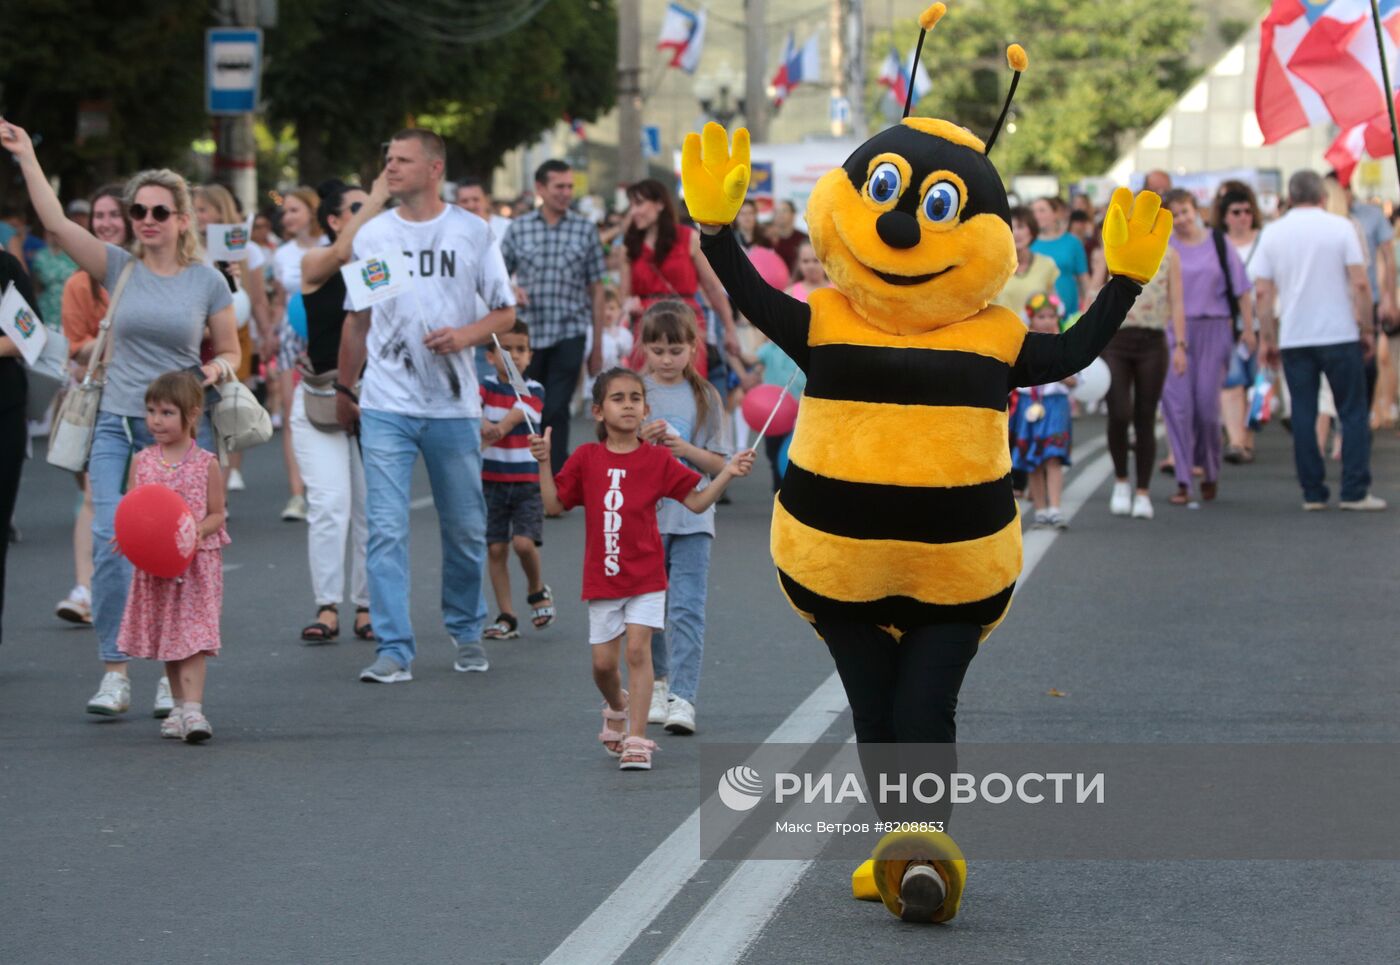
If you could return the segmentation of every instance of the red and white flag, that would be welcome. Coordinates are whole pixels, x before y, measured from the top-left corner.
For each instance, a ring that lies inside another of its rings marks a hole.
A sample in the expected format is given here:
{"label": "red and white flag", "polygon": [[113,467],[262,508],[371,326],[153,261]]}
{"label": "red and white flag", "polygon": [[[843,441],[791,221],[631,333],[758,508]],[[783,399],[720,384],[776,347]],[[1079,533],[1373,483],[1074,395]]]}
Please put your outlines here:
{"label": "red and white flag", "polygon": [[[1325,159],[1332,169],[1336,171],[1341,185],[1348,186],[1359,162],[1365,157],[1378,158],[1394,154],[1394,144],[1389,123],[1388,113],[1382,112],[1366,122],[1342,131],[1325,153]],[[1396,108],[1400,112],[1400,98],[1397,98]]]}
{"label": "red and white flag", "polygon": [[[1331,121],[1348,130],[1385,111],[1385,95],[1369,0],[1275,0],[1262,24],[1259,70],[1256,80],[1255,111],[1265,143],[1274,143],[1298,129]],[[1385,52],[1393,80],[1399,80],[1400,0],[1380,0]]]}
{"label": "red and white flag", "polygon": [[669,66],[678,67],[688,73],[694,73],[698,66],[704,45],[707,14],[704,9],[692,12],[676,3],[671,3],[667,6],[657,43],[657,49],[673,51]]}

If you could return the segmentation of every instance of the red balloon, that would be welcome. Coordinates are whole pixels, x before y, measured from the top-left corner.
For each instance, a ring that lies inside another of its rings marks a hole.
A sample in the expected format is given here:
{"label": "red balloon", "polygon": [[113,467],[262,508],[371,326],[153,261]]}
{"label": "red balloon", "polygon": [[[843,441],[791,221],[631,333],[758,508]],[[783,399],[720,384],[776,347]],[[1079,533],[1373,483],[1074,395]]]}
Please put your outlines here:
{"label": "red balloon", "polygon": [[181,576],[188,568],[197,549],[198,527],[192,512],[182,497],[172,489],[163,485],[153,483],[139,486],[127,493],[120,501],[115,514],[115,532],[118,548],[136,567],[157,577],[172,578]]}
{"label": "red balloon", "polygon": [[769,285],[780,291],[786,291],[791,284],[791,273],[783,259],[772,249],[755,244],[748,249],[746,253],[754,266]]}
{"label": "red balloon", "polygon": [[749,390],[744,396],[742,406],[743,417],[751,429],[759,432],[777,405],[777,411],[768,427],[766,435],[772,437],[785,436],[793,430],[798,412],[798,400],[777,385],[763,384]]}

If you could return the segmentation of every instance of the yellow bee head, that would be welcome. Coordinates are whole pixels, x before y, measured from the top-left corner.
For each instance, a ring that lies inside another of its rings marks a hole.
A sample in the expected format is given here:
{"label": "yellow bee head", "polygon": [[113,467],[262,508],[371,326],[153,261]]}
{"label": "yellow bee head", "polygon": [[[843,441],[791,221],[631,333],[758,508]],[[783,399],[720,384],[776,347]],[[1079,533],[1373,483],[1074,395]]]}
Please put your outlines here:
{"label": "yellow bee head", "polygon": [[[944,120],[907,116],[861,145],[842,166],[822,176],[810,196],[807,219],[813,247],[834,285],[870,323],[894,334],[906,335],[929,331],[978,313],[997,295],[1016,267],[1007,196],[1000,177],[987,155],[1010,105],[1010,95],[987,145],[963,128]],[[1017,80],[1025,65],[1024,50],[1014,44],[1007,54]],[[943,14],[943,4],[935,4],[920,18],[926,32]]]}

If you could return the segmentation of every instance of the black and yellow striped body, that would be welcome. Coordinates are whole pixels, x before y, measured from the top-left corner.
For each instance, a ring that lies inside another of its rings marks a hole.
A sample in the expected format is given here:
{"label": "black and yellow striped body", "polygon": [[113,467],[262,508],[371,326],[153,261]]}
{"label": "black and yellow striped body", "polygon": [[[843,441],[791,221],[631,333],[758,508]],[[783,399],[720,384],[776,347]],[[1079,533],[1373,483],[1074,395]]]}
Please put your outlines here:
{"label": "black and yellow striped body", "polygon": [[772,551],[784,592],[801,616],[877,624],[901,633],[912,627],[940,623],[973,623],[983,627],[983,639],[1004,616],[1021,566],[1021,530],[1010,478],[1007,407],[1010,367],[1020,352],[1027,329],[1012,312],[993,306],[967,319],[917,335],[895,336],[862,320],[839,291],[827,288],[811,295],[808,380],[789,454],[789,467],[773,510]]}

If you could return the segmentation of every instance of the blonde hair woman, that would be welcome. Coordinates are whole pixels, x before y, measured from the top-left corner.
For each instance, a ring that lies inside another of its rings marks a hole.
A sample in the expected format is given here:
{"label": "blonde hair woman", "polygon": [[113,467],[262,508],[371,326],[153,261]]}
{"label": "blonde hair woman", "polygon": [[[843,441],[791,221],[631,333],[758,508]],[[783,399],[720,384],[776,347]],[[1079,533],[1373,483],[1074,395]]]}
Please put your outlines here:
{"label": "blonde hair woman", "polygon": [[[190,191],[182,176],[165,169],[142,171],[129,181],[122,195],[134,232],[131,252],[102,241],[68,218],[36,158],[30,136],[22,129],[0,118],[0,144],[18,160],[32,204],[47,230],[57,235],[76,263],[112,292],[127,266],[131,272],[111,319],[112,349],[88,469],[95,509],[94,533],[93,620],[106,673],[87,707],[88,712],[112,717],[129,709],[130,695],[125,656],[116,645],[133,570],[112,544],[114,518],[130,458],[153,441],[144,419],[146,387],[160,374],[179,369],[197,371],[206,386],[221,380],[220,358],[236,371],[240,358],[236,322],[228,285],[222,275],[202,262],[202,246],[194,224]],[[166,716],[171,708],[169,689],[163,678],[157,693],[155,715]],[[216,359],[200,365],[200,343],[207,327]],[[201,422],[200,441],[205,448],[212,448],[207,422]]]}
{"label": "blonde hair woman", "polygon": [[[283,453],[288,476],[290,496],[281,516],[284,521],[304,521],[307,517],[305,486],[296,461],[292,439],[291,413],[294,387],[293,375],[298,359],[306,350],[306,340],[293,329],[288,319],[288,305],[295,300],[300,310],[302,261],[307,252],[328,242],[315,215],[321,200],[314,189],[302,185],[283,197],[282,235],[289,239],[276,250],[273,257],[277,308],[283,320],[278,330],[277,383],[282,428]],[[298,313],[304,318],[304,309]]]}

